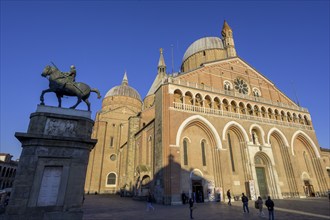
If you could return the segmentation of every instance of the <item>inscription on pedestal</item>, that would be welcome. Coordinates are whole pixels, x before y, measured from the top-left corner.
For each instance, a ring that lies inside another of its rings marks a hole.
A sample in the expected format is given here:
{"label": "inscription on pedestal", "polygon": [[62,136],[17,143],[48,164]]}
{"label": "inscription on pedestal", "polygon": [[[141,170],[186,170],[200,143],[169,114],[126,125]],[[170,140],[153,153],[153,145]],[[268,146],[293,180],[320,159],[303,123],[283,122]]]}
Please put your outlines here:
{"label": "inscription on pedestal", "polygon": [[43,175],[38,199],[37,206],[52,206],[56,205],[58,196],[62,173],[63,168],[61,167],[45,167]]}
{"label": "inscription on pedestal", "polygon": [[61,136],[70,137],[75,137],[76,135],[76,130],[77,122],[73,120],[69,120],[53,118],[47,118],[46,126],[45,127],[44,134],[49,135]]}

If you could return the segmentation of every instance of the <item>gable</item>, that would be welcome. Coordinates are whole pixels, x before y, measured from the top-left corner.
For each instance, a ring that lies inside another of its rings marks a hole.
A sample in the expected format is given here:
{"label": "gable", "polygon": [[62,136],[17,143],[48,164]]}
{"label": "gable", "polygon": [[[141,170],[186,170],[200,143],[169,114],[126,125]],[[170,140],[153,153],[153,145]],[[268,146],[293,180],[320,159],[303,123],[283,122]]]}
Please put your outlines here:
{"label": "gable", "polygon": [[247,63],[240,58],[236,57],[223,60],[206,63],[199,68],[189,72],[180,74],[174,78],[183,82],[190,82],[185,85],[196,85],[201,88],[201,87],[210,88],[215,91],[217,90],[224,91],[225,84],[229,83],[231,86],[231,91],[235,91],[236,94],[239,91],[235,89],[235,81],[238,79],[242,79],[246,84],[248,89],[247,96],[254,97],[254,92],[258,92],[260,96],[259,98],[278,103],[283,103],[292,106],[297,106],[297,104],[295,103],[275,86],[275,84]]}

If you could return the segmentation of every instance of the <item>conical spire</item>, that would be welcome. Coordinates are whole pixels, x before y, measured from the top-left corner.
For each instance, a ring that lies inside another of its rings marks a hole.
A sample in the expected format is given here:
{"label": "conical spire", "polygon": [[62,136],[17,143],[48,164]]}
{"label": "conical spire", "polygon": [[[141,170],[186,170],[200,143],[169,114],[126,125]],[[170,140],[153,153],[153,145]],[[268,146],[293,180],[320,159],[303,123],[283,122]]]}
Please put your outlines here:
{"label": "conical spire", "polygon": [[158,72],[156,77],[147,95],[148,96],[154,94],[154,93],[159,87],[162,83],[165,76],[166,78],[166,65],[164,59],[163,53],[163,49],[161,47],[160,49],[160,56],[158,64]]}
{"label": "conical spire", "polygon": [[231,32],[232,32],[232,30],[226,21],[225,19],[224,22],[221,34],[222,34],[223,37],[228,37],[228,34],[226,33]]}
{"label": "conical spire", "polygon": [[166,65],[164,59],[163,53],[163,49],[161,47],[160,50],[160,56],[158,64],[158,73],[165,73],[166,71]]}
{"label": "conical spire", "polygon": [[124,76],[122,81],[122,85],[128,85],[128,80],[126,71],[125,69]]}
{"label": "conical spire", "polygon": [[227,50],[227,53],[228,57],[235,57],[237,56],[234,42],[233,33],[232,29],[230,27],[226,21],[225,19],[224,21],[223,27],[221,33],[221,34],[223,38],[223,42],[226,50]]}

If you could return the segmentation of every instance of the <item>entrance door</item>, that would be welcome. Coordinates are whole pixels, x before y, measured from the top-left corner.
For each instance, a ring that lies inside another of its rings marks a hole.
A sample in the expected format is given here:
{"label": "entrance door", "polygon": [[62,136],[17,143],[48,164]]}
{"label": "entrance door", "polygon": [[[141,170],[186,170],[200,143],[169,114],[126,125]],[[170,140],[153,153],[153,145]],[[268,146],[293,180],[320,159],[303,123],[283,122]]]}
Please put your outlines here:
{"label": "entrance door", "polygon": [[313,185],[310,184],[309,180],[304,180],[304,184],[305,186],[304,188],[306,196],[315,197],[315,193],[314,190]]}
{"label": "entrance door", "polygon": [[266,198],[268,194],[267,181],[266,182],[265,168],[263,167],[256,167],[257,180],[258,182],[260,196],[263,198]]}
{"label": "entrance door", "polygon": [[204,202],[203,188],[202,184],[202,180],[192,180],[192,188],[193,196],[194,200],[198,203],[200,203]]}

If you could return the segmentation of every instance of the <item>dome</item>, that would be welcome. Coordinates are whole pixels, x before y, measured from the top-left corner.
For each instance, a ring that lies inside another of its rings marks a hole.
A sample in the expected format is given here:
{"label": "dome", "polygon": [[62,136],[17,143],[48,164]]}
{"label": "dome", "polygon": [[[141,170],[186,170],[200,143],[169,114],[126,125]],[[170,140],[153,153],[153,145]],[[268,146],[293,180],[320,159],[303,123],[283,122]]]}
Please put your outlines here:
{"label": "dome", "polygon": [[114,96],[126,96],[141,100],[141,98],[139,94],[136,90],[131,87],[127,85],[119,85],[121,86],[116,86],[109,90],[105,96],[105,97]]}
{"label": "dome", "polygon": [[125,72],[125,74],[121,85],[117,86],[114,87],[109,90],[105,96],[106,99],[106,97],[115,96],[126,96],[137,99],[141,101],[141,98],[138,92],[133,88],[129,86],[128,87],[128,82],[127,77]]}
{"label": "dome", "polygon": [[199,39],[190,45],[184,54],[182,62],[184,62],[187,58],[196,53],[200,51],[211,49],[224,49],[223,43],[221,39],[217,37],[207,37]]}

